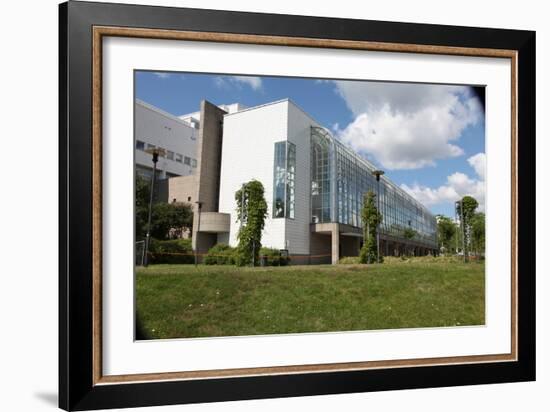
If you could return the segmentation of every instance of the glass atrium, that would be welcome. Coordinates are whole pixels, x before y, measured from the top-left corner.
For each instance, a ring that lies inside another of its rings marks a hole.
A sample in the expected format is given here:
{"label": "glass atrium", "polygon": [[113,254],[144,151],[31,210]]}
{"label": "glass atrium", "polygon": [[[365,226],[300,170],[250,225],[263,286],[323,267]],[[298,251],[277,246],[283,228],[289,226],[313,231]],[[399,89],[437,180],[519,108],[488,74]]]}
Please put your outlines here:
{"label": "glass atrium", "polygon": [[420,203],[385,177],[381,177],[379,186],[373,173],[375,167],[336,139],[325,128],[311,127],[311,223],[335,222],[361,228],[361,211],[364,194],[370,190],[377,194],[379,187],[380,208],[383,218],[380,228],[380,236],[398,241],[406,239],[406,234],[412,233],[410,229],[414,230],[414,236],[411,240],[426,247],[435,249],[437,245],[437,225],[435,217]]}

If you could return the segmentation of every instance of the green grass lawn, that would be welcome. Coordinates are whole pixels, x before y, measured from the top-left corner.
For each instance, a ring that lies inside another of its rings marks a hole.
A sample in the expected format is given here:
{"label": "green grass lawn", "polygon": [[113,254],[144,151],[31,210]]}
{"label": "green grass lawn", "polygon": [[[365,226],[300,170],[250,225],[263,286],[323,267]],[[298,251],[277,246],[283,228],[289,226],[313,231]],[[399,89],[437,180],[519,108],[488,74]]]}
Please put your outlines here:
{"label": "green grass lawn", "polygon": [[339,331],[450,326],[481,325],[485,322],[484,263],[464,264],[432,258],[428,260],[405,261],[395,260],[379,265],[331,265],[257,268],[239,268],[231,266],[156,265],[137,269],[137,311],[143,332],[151,338],[175,338]]}

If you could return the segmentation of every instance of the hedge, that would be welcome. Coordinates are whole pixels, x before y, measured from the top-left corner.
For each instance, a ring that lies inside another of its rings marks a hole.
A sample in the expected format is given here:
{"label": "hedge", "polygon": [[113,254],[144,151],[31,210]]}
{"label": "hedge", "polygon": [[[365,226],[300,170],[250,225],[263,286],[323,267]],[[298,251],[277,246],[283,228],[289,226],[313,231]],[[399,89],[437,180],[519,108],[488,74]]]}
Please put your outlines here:
{"label": "hedge", "polygon": [[203,263],[207,265],[231,265],[235,264],[235,252],[234,248],[226,244],[220,243],[212,247],[207,253],[204,258]]}
{"label": "hedge", "polygon": [[289,264],[291,258],[281,256],[281,253],[279,249],[263,247],[260,250],[260,265],[265,266],[285,266]]}
{"label": "hedge", "polygon": [[149,264],[156,264],[165,263],[172,264],[190,264],[194,263],[194,258],[191,239],[159,240],[151,239],[149,247]]}

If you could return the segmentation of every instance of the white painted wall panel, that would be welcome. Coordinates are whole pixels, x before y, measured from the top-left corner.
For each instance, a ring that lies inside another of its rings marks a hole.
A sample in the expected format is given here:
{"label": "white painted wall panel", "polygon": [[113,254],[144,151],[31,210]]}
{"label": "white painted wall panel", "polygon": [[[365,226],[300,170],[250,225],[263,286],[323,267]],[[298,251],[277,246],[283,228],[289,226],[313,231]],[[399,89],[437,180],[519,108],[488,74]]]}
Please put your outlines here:
{"label": "white painted wall panel", "polygon": [[310,188],[311,183],[310,174],[310,129],[312,125],[318,126],[318,124],[301,109],[292,102],[289,103],[288,126],[288,140],[296,145],[297,169],[296,168],[295,219],[286,219],[286,227],[285,234],[290,253],[293,254],[310,254]]}
{"label": "white painted wall panel", "polygon": [[220,185],[219,212],[231,214],[231,222],[229,242],[234,247],[237,243],[236,237],[239,225],[236,221],[234,193],[241,187],[242,183],[255,179],[259,180],[264,186],[266,199],[268,206],[268,215],[262,237],[262,244],[268,247],[285,248],[285,219],[272,219],[273,177],[274,143],[279,141],[286,140],[287,132],[287,125],[288,101],[284,100],[224,116],[224,133],[223,140]]}

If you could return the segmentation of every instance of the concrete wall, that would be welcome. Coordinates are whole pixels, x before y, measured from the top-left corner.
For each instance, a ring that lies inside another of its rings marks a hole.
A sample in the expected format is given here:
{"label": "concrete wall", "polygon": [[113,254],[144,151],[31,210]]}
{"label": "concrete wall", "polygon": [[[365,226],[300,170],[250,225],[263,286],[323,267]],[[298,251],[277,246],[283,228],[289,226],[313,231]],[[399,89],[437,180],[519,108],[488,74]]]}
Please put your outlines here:
{"label": "concrete wall", "polygon": [[158,182],[159,189],[158,196],[158,200],[161,201],[170,203],[175,201],[189,203],[194,207],[198,197],[198,192],[197,175],[189,175],[187,176],[180,176],[168,179],[162,180]]}
{"label": "concrete wall", "polygon": [[331,234],[327,234],[311,233],[310,240],[310,252],[311,256],[310,263],[315,264],[327,264],[331,263]]}
{"label": "concrete wall", "polygon": [[[201,201],[202,207],[201,212],[217,212],[219,200],[220,168],[222,151],[223,133],[223,116],[226,112],[214,105],[206,101],[201,101],[201,121],[198,142],[198,171],[197,180],[198,192],[197,201]],[[193,228],[193,247],[200,252],[205,252],[217,242],[217,234],[213,233],[197,233],[198,213],[198,205],[195,205],[194,223]]]}
{"label": "concrete wall", "polygon": [[218,211],[218,204],[219,188],[221,156],[222,152],[223,116],[226,112],[220,109],[216,106],[206,101],[201,101],[201,123],[198,142],[198,167],[199,199],[202,203],[202,208],[203,212],[211,212]]}
{"label": "concrete wall", "polygon": [[[138,100],[135,100],[135,135],[134,148],[137,141],[139,140],[173,152],[192,159],[197,159],[197,144],[198,130],[191,127],[183,121],[159,109]],[[159,178],[165,178],[167,173],[173,175],[187,175],[196,173],[196,168],[186,164],[175,161],[162,156],[157,164]],[[152,159],[151,155],[141,150],[135,149],[135,162],[138,167],[147,168],[152,168]]]}
{"label": "concrete wall", "polygon": [[230,215],[225,213],[211,212],[202,212],[200,215],[200,222],[199,232],[208,232],[215,233],[217,239],[217,234],[221,232],[228,232],[230,225]]}

